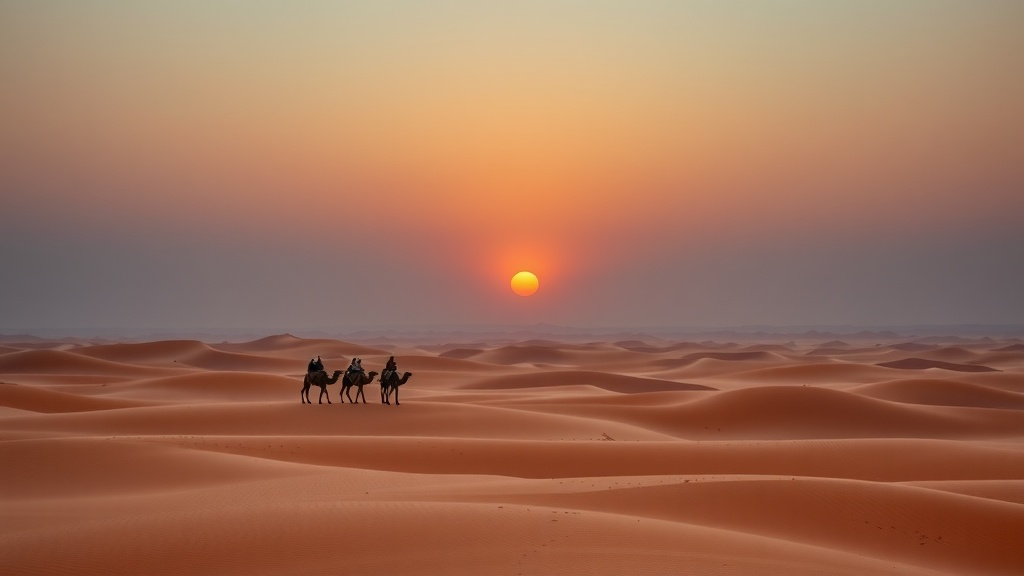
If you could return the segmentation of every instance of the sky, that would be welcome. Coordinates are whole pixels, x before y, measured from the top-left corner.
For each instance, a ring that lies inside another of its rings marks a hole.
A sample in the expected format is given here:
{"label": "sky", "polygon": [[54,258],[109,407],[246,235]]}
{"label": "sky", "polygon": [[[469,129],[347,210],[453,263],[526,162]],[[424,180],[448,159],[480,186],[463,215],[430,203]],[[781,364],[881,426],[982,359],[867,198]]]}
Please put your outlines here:
{"label": "sky", "polygon": [[[105,328],[163,331],[207,329],[292,330],[444,325],[689,326],[791,325],[1024,324],[1024,3],[1013,1],[580,1],[60,1],[0,1],[0,332]],[[508,281],[520,269],[536,273],[541,288],[529,298],[513,294]]]}

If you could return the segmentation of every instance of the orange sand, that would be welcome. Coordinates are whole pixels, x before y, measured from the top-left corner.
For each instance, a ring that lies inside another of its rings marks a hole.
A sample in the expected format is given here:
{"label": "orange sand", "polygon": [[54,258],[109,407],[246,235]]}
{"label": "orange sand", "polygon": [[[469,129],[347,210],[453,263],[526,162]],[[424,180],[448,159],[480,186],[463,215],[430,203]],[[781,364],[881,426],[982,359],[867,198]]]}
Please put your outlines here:
{"label": "orange sand", "polygon": [[[142,574],[782,574],[1024,574],[1024,348],[1005,341],[947,346],[900,342],[734,345],[629,342],[576,344],[536,341],[500,346],[478,344],[388,349],[282,335],[246,343],[211,345],[195,341],[86,345],[5,342],[0,351],[0,564],[3,573]],[[400,391],[401,406],[382,405],[377,385],[366,386],[367,405],[339,404],[340,383],[328,387],[333,404],[302,405],[298,398],[307,359],[320,354],[328,370],[343,369],[353,354],[364,358],[365,368],[378,371],[391,353],[414,376]]]}

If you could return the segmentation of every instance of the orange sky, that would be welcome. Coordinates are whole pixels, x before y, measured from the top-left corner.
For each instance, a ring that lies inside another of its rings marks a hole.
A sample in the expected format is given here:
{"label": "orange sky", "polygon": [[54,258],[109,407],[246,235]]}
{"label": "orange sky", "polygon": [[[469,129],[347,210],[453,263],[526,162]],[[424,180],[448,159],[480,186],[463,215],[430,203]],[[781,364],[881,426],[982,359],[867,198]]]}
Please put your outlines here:
{"label": "orange sky", "polygon": [[[1024,53],[1024,11],[1018,3],[629,2],[472,2],[132,3],[4,3],[0,9],[0,71],[2,75],[0,157],[7,267],[21,279],[1,296],[9,327],[178,322],[285,326],[324,324],[519,322],[731,325],[747,323],[1024,322],[1024,308],[1010,296],[1024,281],[1004,268],[1023,254],[1019,223],[1024,215],[1024,76],[1016,55]],[[951,290],[919,310],[912,296],[943,279],[940,253],[973,242],[964,273],[985,280]],[[255,287],[268,258],[283,274],[321,268],[338,288]],[[507,299],[507,278],[521,268],[540,275],[543,289],[528,303]],[[842,309],[806,279],[833,275],[835,266],[852,270],[841,300],[854,308]],[[818,293],[813,311],[794,300],[772,310],[755,284],[783,294]],[[238,265],[235,280],[217,279],[213,253]],[[111,275],[139,282],[127,297],[102,279]],[[25,263],[64,258],[83,264],[39,270]],[[70,274],[82,275],[81,289],[45,287]],[[367,278],[360,287],[348,286],[341,271],[359,268]],[[169,283],[181,287],[176,306],[160,310]],[[863,280],[870,273],[900,276],[891,286]],[[816,250],[846,254],[831,265]],[[998,297],[978,306],[993,282]],[[789,257],[807,266],[787,270]]]}

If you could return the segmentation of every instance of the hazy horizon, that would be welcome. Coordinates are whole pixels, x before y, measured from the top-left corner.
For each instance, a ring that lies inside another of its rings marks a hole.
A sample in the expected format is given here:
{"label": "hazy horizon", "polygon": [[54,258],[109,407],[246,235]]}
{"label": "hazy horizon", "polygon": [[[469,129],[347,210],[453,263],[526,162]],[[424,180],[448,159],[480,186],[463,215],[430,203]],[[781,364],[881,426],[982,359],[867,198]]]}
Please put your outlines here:
{"label": "hazy horizon", "polygon": [[[91,327],[174,333],[211,325],[229,331],[434,325],[687,326],[803,326],[1024,325],[1024,66],[1024,3],[1001,2],[579,2],[565,1],[502,4],[471,2],[0,2],[0,263],[0,334],[23,328],[54,332]],[[541,289],[526,299],[511,293],[508,278],[521,269],[537,273]]]}
{"label": "hazy horizon", "polygon": [[140,341],[192,339],[207,342],[245,342],[286,335],[307,339],[335,339],[356,342],[389,342],[395,345],[431,345],[475,342],[492,343],[549,340],[565,342],[589,342],[598,339],[624,339],[637,338],[651,341],[724,340],[755,340],[762,343],[790,340],[811,341],[844,338],[854,341],[895,341],[932,340],[949,344],[970,340],[1019,341],[1024,339],[1024,325],[1007,324],[959,325],[889,325],[883,326],[823,325],[671,326],[602,326],[589,328],[538,323],[498,325],[475,324],[463,325],[443,325],[332,327],[326,326],[296,329],[287,327],[195,327],[191,329],[171,330],[157,328],[80,327],[55,329],[17,328],[0,332],[0,341],[17,342],[21,337],[52,339],[135,342]]}

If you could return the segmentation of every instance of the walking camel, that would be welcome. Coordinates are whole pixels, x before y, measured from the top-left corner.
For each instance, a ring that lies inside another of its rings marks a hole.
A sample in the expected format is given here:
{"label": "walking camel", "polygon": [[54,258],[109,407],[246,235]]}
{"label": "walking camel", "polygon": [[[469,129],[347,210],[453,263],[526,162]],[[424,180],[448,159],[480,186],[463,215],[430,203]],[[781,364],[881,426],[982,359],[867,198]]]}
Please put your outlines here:
{"label": "walking camel", "polygon": [[336,383],[343,372],[342,370],[335,370],[333,376],[329,377],[325,371],[309,372],[305,375],[303,382],[303,387],[300,396],[303,404],[308,403],[312,403],[309,397],[309,393],[310,387],[314,385],[320,388],[320,396],[317,403],[322,404],[323,395],[327,395],[327,399],[329,404],[331,403],[327,391],[327,386]]}
{"label": "walking camel", "polygon": [[[372,371],[367,374],[360,372],[350,372],[346,373],[342,381],[342,388],[339,394],[342,403],[344,403],[344,398],[348,397],[349,401],[354,404],[358,404],[358,399],[362,396],[364,405],[366,402],[365,395],[363,390],[363,386],[372,382],[379,372]],[[353,401],[349,393],[353,386],[357,387],[356,401]]]}
{"label": "walking camel", "polygon": [[407,382],[412,375],[412,373],[406,371],[400,379],[396,371],[391,371],[386,378],[383,375],[380,382],[381,388],[381,402],[384,404],[390,404],[390,395],[393,390],[395,398],[395,405],[400,405],[398,397],[398,391],[399,387]]}

